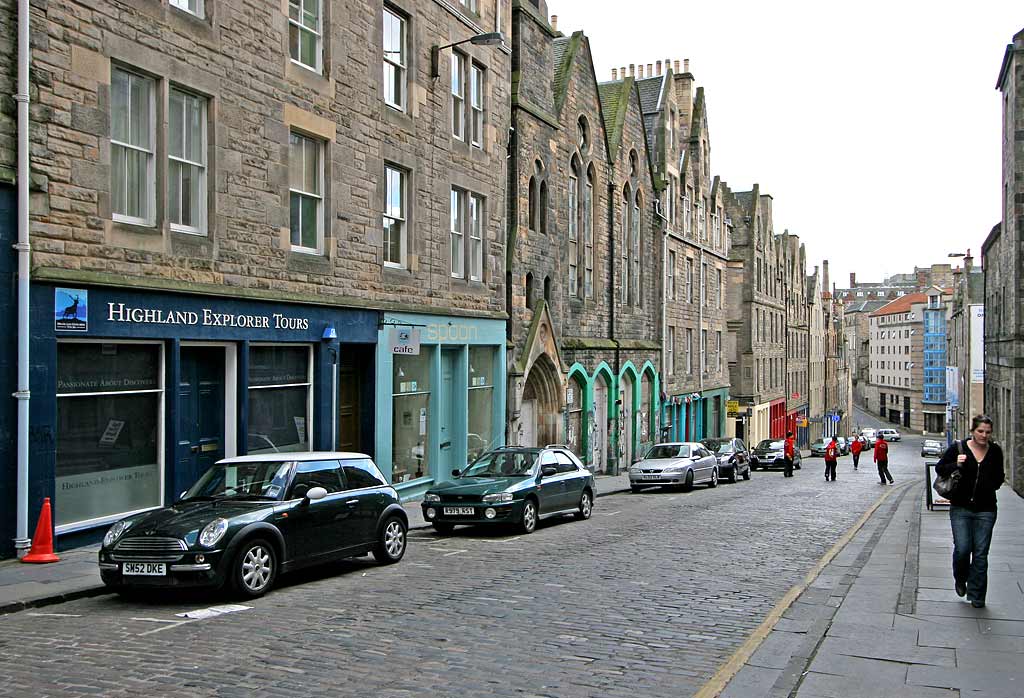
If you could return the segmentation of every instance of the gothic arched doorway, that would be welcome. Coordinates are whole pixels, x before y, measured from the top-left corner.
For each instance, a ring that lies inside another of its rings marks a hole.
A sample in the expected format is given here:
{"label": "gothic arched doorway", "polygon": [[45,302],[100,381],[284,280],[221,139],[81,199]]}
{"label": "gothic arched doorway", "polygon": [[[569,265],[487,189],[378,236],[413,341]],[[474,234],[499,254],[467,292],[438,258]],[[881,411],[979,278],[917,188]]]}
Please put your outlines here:
{"label": "gothic arched doorway", "polygon": [[548,354],[540,354],[529,370],[523,394],[520,418],[519,444],[525,446],[539,446],[559,442],[561,433],[560,423],[562,384],[558,371]]}

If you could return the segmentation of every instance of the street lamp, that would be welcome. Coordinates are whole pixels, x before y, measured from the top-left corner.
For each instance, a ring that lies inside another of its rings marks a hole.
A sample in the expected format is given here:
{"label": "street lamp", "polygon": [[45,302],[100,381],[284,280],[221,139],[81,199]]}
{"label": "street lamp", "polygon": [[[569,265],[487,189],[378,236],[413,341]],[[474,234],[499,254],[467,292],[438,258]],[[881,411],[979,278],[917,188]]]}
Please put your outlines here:
{"label": "street lamp", "polygon": [[504,38],[501,32],[490,32],[476,35],[467,39],[441,46],[435,45],[431,46],[431,77],[435,79],[439,78],[439,55],[441,50],[447,49],[467,43],[475,45],[488,46],[500,45],[504,42]]}

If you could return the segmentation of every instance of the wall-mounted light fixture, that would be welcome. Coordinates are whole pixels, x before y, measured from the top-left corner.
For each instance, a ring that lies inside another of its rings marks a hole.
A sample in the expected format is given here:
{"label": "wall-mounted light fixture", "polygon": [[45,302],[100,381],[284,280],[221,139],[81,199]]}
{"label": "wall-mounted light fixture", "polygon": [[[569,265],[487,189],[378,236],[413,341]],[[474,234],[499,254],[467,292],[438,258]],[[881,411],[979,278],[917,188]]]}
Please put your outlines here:
{"label": "wall-mounted light fixture", "polygon": [[328,324],[323,331],[321,339],[326,342],[332,341],[338,339],[337,331],[333,325]]}
{"label": "wall-mounted light fixture", "polygon": [[439,78],[439,55],[441,50],[448,49],[462,44],[469,43],[475,45],[490,46],[499,45],[504,42],[504,38],[501,32],[491,32],[476,35],[467,39],[441,46],[435,45],[431,47],[431,77],[435,79]]}

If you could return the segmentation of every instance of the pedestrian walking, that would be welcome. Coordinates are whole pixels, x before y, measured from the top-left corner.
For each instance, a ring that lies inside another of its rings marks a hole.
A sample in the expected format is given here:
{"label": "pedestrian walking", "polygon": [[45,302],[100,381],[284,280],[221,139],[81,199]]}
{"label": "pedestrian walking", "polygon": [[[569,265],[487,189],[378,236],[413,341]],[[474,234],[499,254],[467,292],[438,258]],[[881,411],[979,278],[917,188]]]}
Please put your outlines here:
{"label": "pedestrian walking", "polygon": [[853,466],[856,471],[858,468],[860,454],[864,447],[861,437],[857,436],[853,441],[850,448],[853,458]]}
{"label": "pedestrian walking", "polygon": [[970,439],[957,442],[948,448],[935,467],[937,475],[948,477],[955,471],[960,471],[959,481],[952,493],[947,496],[950,502],[949,512],[954,545],[952,562],[955,590],[958,596],[967,598],[975,608],[984,608],[987,589],[988,554],[997,513],[996,492],[1005,480],[1003,454],[999,445],[991,441],[993,421],[985,415],[977,415],[972,420]]}
{"label": "pedestrian walking", "polygon": [[793,473],[795,449],[795,440],[792,432],[787,432],[787,433],[784,443],[784,477],[792,477]]}
{"label": "pedestrian walking", "polygon": [[882,484],[885,485],[888,479],[888,484],[893,484],[894,481],[888,469],[888,445],[883,435],[879,430],[873,453],[879,476]]}
{"label": "pedestrian walking", "polygon": [[825,481],[836,480],[836,470],[839,453],[839,445],[834,434],[826,447],[824,456],[825,466]]}

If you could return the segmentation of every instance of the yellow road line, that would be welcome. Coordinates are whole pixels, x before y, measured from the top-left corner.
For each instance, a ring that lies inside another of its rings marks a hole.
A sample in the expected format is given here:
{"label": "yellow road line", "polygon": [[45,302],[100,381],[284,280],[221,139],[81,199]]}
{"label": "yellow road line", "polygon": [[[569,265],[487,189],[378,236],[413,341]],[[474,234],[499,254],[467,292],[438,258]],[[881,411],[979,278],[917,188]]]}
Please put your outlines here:
{"label": "yellow road line", "polygon": [[765,619],[710,680],[695,694],[693,698],[715,698],[723,691],[730,680],[734,677],[767,637],[782,616],[799,596],[810,586],[821,572],[850,541],[887,498],[895,492],[912,483],[885,490],[886,491],[815,565],[807,574],[803,581],[790,589],[769,613]]}

